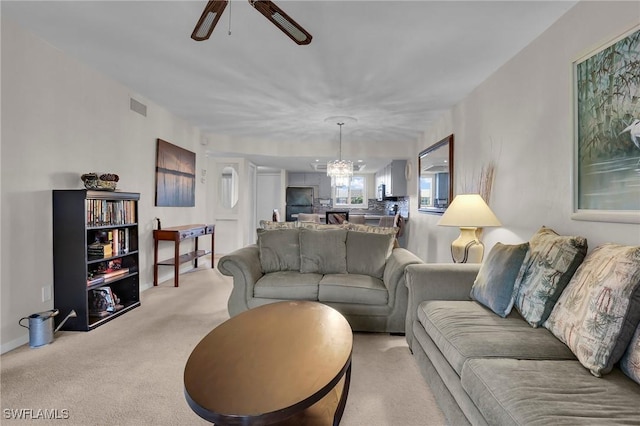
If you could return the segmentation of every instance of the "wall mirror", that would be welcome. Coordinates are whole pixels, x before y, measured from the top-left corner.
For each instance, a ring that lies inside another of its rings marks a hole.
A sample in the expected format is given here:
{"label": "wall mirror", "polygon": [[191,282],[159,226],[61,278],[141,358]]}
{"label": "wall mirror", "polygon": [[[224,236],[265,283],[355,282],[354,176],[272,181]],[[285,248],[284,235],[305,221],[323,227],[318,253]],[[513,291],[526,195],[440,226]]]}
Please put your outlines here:
{"label": "wall mirror", "polygon": [[234,167],[229,166],[225,166],[222,170],[220,178],[220,202],[223,208],[230,209],[236,206],[238,199],[238,175]]}
{"label": "wall mirror", "polygon": [[446,210],[453,197],[453,153],[454,137],[451,135],[420,152],[418,159],[418,210],[422,212],[441,214]]}

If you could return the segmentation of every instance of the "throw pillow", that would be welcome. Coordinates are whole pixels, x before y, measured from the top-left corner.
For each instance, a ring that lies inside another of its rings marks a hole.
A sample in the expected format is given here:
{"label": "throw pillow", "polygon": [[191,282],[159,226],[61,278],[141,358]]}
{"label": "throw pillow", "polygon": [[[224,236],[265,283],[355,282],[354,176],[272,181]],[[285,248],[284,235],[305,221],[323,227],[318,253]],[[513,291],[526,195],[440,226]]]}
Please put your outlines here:
{"label": "throw pillow", "polygon": [[558,298],[585,257],[587,250],[587,242],[585,238],[577,236],[561,236],[549,228],[543,226],[530,240],[530,246],[516,280],[516,286],[517,292],[515,306],[520,313],[531,326],[538,327],[547,319]]}
{"label": "throw pillow", "polygon": [[264,273],[283,271],[300,271],[300,260],[299,229],[271,229],[273,230],[257,229],[260,263]]}
{"label": "throw pillow", "polygon": [[355,231],[364,232],[383,234],[391,234],[395,236],[398,232],[398,228],[390,227],[375,226],[359,224],[352,223],[348,223],[348,229]]}
{"label": "throw pillow", "polygon": [[391,234],[378,234],[374,233],[353,231],[349,230],[347,234],[346,246],[347,254],[347,272],[357,274],[367,275],[382,279],[386,262],[393,249],[395,236]]}
{"label": "throw pillow", "polygon": [[343,229],[333,229],[315,230],[302,227],[300,229],[300,272],[305,273],[336,274],[347,273],[346,260],[346,242],[347,230]]}
{"label": "throw pillow", "polygon": [[640,384],[640,325],[636,330],[634,335],[623,357],[620,362],[620,368],[626,375],[639,384]]}
{"label": "throw pillow", "polygon": [[299,224],[298,226],[302,228],[319,230],[336,229],[348,229],[346,224],[322,224],[314,222],[298,222]]}
{"label": "throw pillow", "polygon": [[492,248],[480,268],[471,290],[471,297],[503,318],[509,314],[514,304],[515,296],[514,290],[517,277],[529,247],[529,242],[517,245],[505,245],[499,242]]}
{"label": "throw pillow", "polygon": [[290,229],[297,228],[299,223],[295,221],[291,222],[278,222],[272,221],[260,220],[260,225],[262,229],[268,229],[266,230],[277,229]]}
{"label": "throw pillow", "polygon": [[612,368],[613,364],[620,360],[640,320],[640,247],[623,246],[614,244],[605,244],[593,250],[584,261],[561,296],[544,326],[569,347],[581,363],[596,376],[608,373]]}
{"label": "throw pillow", "polygon": [[347,225],[349,230],[372,233],[381,234],[394,235],[393,248],[399,248],[400,246],[397,238],[399,228],[378,226],[365,225],[361,224],[348,223]]}

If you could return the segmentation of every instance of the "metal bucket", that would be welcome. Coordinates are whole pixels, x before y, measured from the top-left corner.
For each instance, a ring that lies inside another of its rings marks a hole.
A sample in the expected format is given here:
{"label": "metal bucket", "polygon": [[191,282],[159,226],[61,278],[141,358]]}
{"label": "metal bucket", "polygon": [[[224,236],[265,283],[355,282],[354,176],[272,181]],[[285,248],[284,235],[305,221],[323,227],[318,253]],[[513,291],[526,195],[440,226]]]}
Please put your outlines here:
{"label": "metal bucket", "polygon": [[[33,314],[28,317],[21,318],[19,321],[19,325],[29,329],[29,344],[31,348],[39,347],[51,343],[54,337],[54,322],[53,317],[59,314],[59,309],[51,309],[53,310]],[[27,319],[30,321],[28,326],[22,324],[22,321]]]}

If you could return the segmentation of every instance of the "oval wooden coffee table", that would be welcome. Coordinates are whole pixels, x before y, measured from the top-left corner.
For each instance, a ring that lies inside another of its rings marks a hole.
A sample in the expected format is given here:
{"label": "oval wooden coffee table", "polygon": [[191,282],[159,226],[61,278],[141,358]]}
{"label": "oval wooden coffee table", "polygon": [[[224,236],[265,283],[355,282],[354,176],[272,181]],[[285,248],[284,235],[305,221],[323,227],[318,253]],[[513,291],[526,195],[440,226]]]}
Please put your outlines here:
{"label": "oval wooden coffee table", "polygon": [[185,396],[189,405],[200,417],[220,425],[262,425],[274,423],[296,425],[338,425],[343,413],[349,389],[353,338],[352,331],[346,319],[334,309],[316,302],[298,301],[286,301],[266,305],[248,310],[222,323],[201,340],[191,353],[184,371]]}

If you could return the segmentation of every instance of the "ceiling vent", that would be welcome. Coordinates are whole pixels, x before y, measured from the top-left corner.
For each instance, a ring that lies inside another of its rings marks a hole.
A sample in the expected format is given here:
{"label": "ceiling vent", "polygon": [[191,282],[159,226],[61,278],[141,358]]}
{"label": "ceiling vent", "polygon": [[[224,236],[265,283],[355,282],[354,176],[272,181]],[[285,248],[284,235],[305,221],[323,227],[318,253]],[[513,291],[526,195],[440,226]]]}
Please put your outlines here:
{"label": "ceiling vent", "polygon": [[311,163],[310,165],[312,169],[313,169],[318,172],[326,172],[327,168],[327,164],[325,163]]}
{"label": "ceiling vent", "polygon": [[[311,168],[317,172],[326,172],[327,170],[327,164],[325,163],[313,162],[315,163],[310,163]],[[357,163],[352,166],[354,167],[353,168],[354,172],[360,172],[364,170],[367,164],[363,163]]]}
{"label": "ceiling vent", "polygon": [[130,98],[130,109],[135,112],[146,117],[147,115],[147,106],[140,102],[132,98]]}

